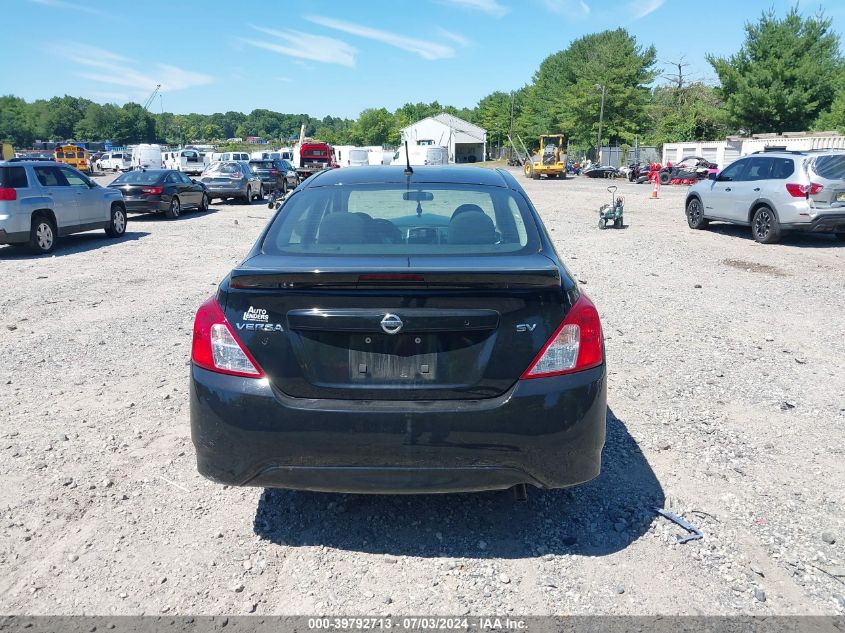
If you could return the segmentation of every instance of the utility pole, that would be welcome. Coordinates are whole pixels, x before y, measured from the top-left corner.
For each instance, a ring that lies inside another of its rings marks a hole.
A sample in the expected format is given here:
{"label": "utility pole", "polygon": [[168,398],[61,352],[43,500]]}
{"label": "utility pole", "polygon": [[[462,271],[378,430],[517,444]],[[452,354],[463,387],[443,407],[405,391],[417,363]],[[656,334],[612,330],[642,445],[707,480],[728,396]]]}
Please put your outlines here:
{"label": "utility pole", "polygon": [[[515,92],[511,91],[511,106],[510,113],[509,134],[508,133],[509,140],[513,135],[513,125],[514,103],[514,93]],[[513,159],[513,150],[514,148],[511,141],[511,159]]]}
{"label": "utility pole", "polygon": [[596,88],[601,88],[601,99],[600,114],[598,132],[596,151],[596,160],[599,164],[599,158],[601,146],[603,119],[605,100],[606,85],[602,85],[596,84]]}

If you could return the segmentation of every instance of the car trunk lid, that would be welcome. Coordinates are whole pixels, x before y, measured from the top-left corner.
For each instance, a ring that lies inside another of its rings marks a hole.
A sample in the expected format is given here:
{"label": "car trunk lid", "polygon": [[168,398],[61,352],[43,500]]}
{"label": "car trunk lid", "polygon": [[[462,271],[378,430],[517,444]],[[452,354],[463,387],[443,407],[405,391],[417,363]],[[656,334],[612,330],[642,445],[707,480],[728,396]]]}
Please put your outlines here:
{"label": "car trunk lid", "polygon": [[226,287],[225,312],[234,329],[277,389],[293,397],[357,399],[473,399],[498,396],[513,385],[564,317],[572,296],[561,288],[560,270],[547,257],[538,254],[500,257],[347,257],[340,264],[315,270],[300,258],[258,256],[233,271]]}

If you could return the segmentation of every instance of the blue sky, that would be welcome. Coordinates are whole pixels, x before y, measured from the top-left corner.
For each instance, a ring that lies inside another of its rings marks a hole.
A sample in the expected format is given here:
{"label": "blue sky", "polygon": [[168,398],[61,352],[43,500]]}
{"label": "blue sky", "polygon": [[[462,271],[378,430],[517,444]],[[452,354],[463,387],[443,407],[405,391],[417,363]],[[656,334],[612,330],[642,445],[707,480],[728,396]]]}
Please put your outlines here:
{"label": "blue sky", "polygon": [[[162,83],[162,94],[150,107],[154,111],[211,113],[265,108],[282,112],[355,117],[363,108],[384,106],[392,110],[406,102],[433,101],[468,108],[494,90],[510,91],[526,84],[545,56],[566,47],[574,37],[623,26],[643,44],[655,44],[660,61],[685,59],[692,79],[716,80],[703,55],[708,52],[726,56],[739,48],[744,36],[743,25],[771,6],[782,15],[795,0],[425,0],[292,1],[288,0],[158,0],[105,2],[101,0],[2,0],[3,35],[0,39],[0,92],[32,99],[68,94],[103,102],[144,102],[156,84]],[[814,13],[822,6],[839,32],[845,24],[845,0],[800,3],[802,13]]]}

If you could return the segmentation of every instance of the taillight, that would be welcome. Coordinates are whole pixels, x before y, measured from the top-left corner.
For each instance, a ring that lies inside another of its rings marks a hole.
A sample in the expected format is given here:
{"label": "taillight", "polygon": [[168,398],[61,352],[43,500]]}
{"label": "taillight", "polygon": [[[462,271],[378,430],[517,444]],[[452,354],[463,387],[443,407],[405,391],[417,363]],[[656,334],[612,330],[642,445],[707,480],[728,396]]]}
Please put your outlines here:
{"label": "taillight", "polygon": [[233,172],[232,173],[232,178],[241,178],[242,176],[241,172],[237,171]]}
{"label": "taillight", "polygon": [[594,305],[586,295],[582,294],[572,307],[563,321],[520,378],[525,379],[554,376],[585,370],[601,365],[603,361],[603,339],[599,315]]}
{"label": "taillight", "polygon": [[13,201],[17,199],[17,194],[15,188],[0,188],[0,201]]}
{"label": "taillight", "polygon": [[145,187],[141,189],[143,195],[160,195],[163,191],[163,187],[158,186],[156,187]]}
{"label": "taillight", "polygon": [[192,362],[198,366],[214,372],[243,377],[260,378],[264,375],[258,364],[238,339],[227,320],[215,297],[211,296],[197,311],[194,324],[192,348]]}
{"label": "taillight", "polygon": [[818,183],[810,183],[810,185],[793,183],[787,183],[786,188],[789,194],[793,197],[800,198],[804,197],[805,198],[809,195],[815,195],[823,190],[824,186]]}

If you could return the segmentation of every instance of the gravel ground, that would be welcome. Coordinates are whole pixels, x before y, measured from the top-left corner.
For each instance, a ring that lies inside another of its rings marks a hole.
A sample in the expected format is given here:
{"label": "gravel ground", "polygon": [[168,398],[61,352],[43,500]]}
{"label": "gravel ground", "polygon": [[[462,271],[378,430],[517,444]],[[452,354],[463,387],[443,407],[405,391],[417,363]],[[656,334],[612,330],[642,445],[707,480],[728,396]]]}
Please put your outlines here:
{"label": "gravel ground", "polygon": [[[528,503],[515,503],[507,493],[408,497],[377,497],[226,488],[206,481],[196,473],[188,423],[187,370],[193,312],[248,249],[272,212],[263,205],[215,204],[207,214],[187,213],[176,221],[132,215],[126,237],[113,242],[99,232],[67,238],[53,257],[37,258],[0,246],[0,265],[6,285],[0,297],[0,475],[0,612],[35,614],[341,613],[346,614],[845,614],[845,443],[845,338],[845,247],[826,237],[790,237],[781,245],[759,246],[742,227],[688,230],[682,212],[684,187],[663,187],[659,200],[650,200],[650,187],[619,184],[627,202],[625,230],[597,230],[597,207],[606,200],[605,182],[572,178],[566,181],[522,181],[555,238],[558,250],[603,315],[609,367],[608,439],[600,478],[578,489],[530,493]],[[682,529],[653,512],[655,507],[671,508],[704,531],[702,539],[678,545]]]}

